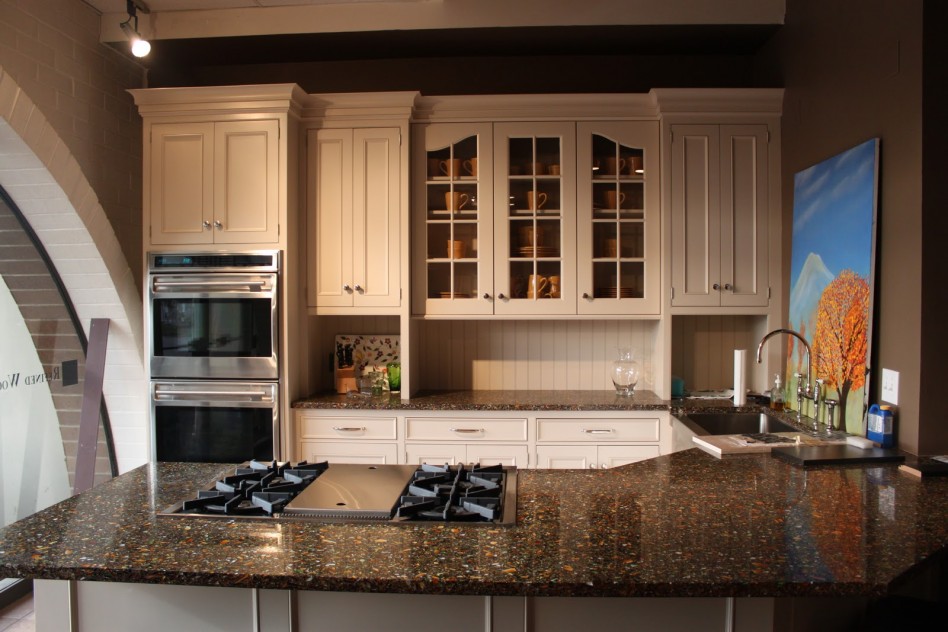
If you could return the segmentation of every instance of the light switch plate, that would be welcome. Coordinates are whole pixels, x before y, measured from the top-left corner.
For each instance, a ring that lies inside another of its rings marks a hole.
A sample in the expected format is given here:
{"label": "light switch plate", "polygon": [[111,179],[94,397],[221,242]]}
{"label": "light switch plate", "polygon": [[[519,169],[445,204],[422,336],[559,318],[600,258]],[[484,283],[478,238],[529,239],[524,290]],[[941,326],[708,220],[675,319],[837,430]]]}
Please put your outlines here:
{"label": "light switch plate", "polygon": [[898,405],[898,395],[899,373],[896,371],[882,368],[882,378],[881,399],[885,402],[889,403],[893,405]]}

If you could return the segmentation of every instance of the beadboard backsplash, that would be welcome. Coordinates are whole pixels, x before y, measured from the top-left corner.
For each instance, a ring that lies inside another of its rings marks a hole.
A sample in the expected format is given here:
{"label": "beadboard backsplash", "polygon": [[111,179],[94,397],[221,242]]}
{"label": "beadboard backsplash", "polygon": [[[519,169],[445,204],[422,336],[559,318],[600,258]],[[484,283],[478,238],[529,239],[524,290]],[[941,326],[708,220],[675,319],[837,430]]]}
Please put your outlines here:
{"label": "beadboard backsplash", "polygon": [[747,387],[759,392],[770,387],[767,378],[754,362],[757,346],[761,338],[766,332],[766,316],[673,316],[672,321],[672,339],[671,374],[683,378],[686,390],[715,390],[733,387],[733,365],[735,349],[746,349],[748,357]]}
{"label": "beadboard backsplash", "polygon": [[[412,364],[412,385],[416,389],[513,390],[613,390],[610,372],[619,347],[632,347],[642,372],[638,388],[654,390],[653,358],[658,351],[658,321],[580,320],[536,321],[524,320],[431,320],[418,322],[413,336],[418,342]],[[331,354],[335,334],[399,334],[398,317],[320,317],[311,319],[310,336],[312,351],[310,367],[317,390],[332,389]]]}

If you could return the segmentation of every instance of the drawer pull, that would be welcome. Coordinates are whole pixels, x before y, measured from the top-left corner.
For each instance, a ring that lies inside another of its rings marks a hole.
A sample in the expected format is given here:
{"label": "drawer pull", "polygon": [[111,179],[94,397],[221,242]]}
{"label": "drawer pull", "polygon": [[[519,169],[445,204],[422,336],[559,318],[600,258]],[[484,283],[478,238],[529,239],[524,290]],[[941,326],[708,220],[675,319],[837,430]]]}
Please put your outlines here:
{"label": "drawer pull", "polygon": [[469,428],[448,428],[452,432],[466,434],[483,433],[485,429]]}
{"label": "drawer pull", "polygon": [[346,427],[334,426],[331,428],[335,431],[344,432],[363,432],[367,429],[364,427]]}
{"label": "drawer pull", "polygon": [[582,429],[582,432],[588,434],[611,434],[615,432],[613,429]]}

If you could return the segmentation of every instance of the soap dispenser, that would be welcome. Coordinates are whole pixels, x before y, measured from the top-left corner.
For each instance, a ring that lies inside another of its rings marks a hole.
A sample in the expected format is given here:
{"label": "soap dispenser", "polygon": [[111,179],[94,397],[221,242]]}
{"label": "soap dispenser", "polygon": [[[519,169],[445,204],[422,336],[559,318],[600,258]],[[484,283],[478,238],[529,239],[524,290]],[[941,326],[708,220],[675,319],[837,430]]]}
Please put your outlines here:
{"label": "soap dispenser", "polygon": [[776,411],[783,411],[785,408],[785,400],[784,391],[779,374],[775,374],[774,385],[770,394],[770,408]]}

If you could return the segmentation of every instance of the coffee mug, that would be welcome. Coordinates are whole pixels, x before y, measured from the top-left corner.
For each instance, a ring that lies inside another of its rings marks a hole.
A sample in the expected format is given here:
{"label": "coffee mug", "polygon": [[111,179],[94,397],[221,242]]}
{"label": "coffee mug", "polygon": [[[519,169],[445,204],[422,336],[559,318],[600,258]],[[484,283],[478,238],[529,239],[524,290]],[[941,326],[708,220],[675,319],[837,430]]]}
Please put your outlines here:
{"label": "coffee mug", "polygon": [[531,225],[529,226],[521,226],[518,231],[521,247],[528,247],[541,246],[543,239],[543,232],[542,227],[538,226],[535,228]]}
{"label": "coffee mug", "polygon": [[465,161],[461,164],[466,172],[467,171],[469,175],[476,177],[478,174],[477,169],[478,159],[475,157]]}
{"label": "coffee mug", "polygon": [[608,238],[604,240],[604,251],[603,256],[609,258],[615,258],[617,254],[617,240],[614,238]]}
{"label": "coffee mug", "polygon": [[629,175],[641,175],[643,168],[643,158],[640,156],[632,156],[626,159],[626,170]]}
{"label": "coffee mug", "polygon": [[528,174],[532,172],[533,175],[544,175],[546,172],[546,168],[543,162],[535,162],[527,164],[526,169]]}
{"label": "coffee mug", "polygon": [[610,175],[614,175],[621,173],[626,164],[625,159],[618,159],[615,157],[608,157],[606,160],[605,174]]}
{"label": "coffee mug", "polygon": [[441,173],[453,178],[460,175],[461,159],[448,159],[440,162],[439,166]]}
{"label": "coffee mug", "polygon": [[528,279],[527,292],[527,298],[541,297],[548,292],[549,282],[548,278],[541,275],[530,275]]}
{"label": "coffee mug", "polygon": [[445,201],[447,210],[452,211],[460,210],[469,202],[469,197],[466,193],[456,192],[445,192]]}
{"label": "coffee mug", "polygon": [[548,197],[546,193],[541,192],[527,191],[527,209],[534,210],[542,209],[546,202]]}
{"label": "coffee mug", "polygon": [[620,208],[624,202],[626,197],[625,193],[610,189],[605,192],[606,206],[607,209],[615,209]]}
{"label": "coffee mug", "polygon": [[466,251],[466,247],[464,242],[460,240],[448,240],[447,245],[448,257],[454,259],[461,259],[465,257]]}
{"label": "coffee mug", "polygon": [[431,177],[435,177],[441,175],[441,165],[442,161],[437,158],[428,158],[427,162],[428,176]]}
{"label": "coffee mug", "polygon": [[552,275],[548,277],[549,282],[549,286],[547,294],[549,298],[561,298],[561,280],[559,275]]}
{"label": "coffee mug", "polygon": [[556,176],[560,175],[560,165],[558,164],[551,164],[548,170],[550,175],[554,175]]}

